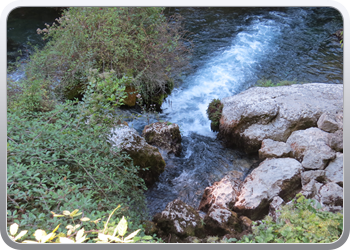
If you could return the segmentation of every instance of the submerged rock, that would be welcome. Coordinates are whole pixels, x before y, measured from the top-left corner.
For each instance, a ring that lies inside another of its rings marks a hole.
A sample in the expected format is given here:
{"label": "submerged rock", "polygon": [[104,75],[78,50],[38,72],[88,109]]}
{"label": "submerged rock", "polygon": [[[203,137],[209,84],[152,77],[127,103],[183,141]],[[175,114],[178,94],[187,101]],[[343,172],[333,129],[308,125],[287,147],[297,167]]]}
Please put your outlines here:
{"label": "submerged rock", "polygon": [[332,114],[341,113],[343,109],[343,85],[331,84],[311,83],[309,84],[297,84],[289,86],[269,87],[257,87],[251,88],[236,95],[221,99],[221,101],[224,105],[220,122],[220,127],[219,136],[225,140],[228,146],[238,147],[248,153],[255,153],[259,150],[264,139],[270,139],[277,141],[285,142],[293,131],[306,129],[310,127],[316,127],[319,119],[322,114],[327,112]]}
{"label": "submerged rock", "polygon": [[140,136],[135,129],[134,129],[122,124],[114,129],[110,138],[111,143],[113,143],[115,147],[119,147],[131,157],[133,161],[134,165],[140,166],[139,176],[144,179],[147,186],[151,186],[154,182],[158,180],[159,175],[164,171],[165,166],[165,162],[157,148],[150,145],[146,143],[145,139]]}

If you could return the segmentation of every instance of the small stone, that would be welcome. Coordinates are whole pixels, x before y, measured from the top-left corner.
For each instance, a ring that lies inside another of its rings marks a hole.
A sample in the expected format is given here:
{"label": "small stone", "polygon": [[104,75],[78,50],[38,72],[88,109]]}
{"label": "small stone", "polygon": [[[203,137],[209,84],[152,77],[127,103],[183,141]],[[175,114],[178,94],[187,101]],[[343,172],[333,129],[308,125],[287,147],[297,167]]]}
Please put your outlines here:
{"label": "small stone", "polygon": [[318,128],[322,129],[324,131],[332,133],[339,129],[339,125],[337,121],[336,120],[335,116],[328,112],[324,112],[320,117],[317,123]]}
{"label": "small stone", "polygon": [[269,139],[266,139],[262,141],[262,145],[259,151],[259,159],[273,158],[277,158],[288,157],[290,156],[291,149],[289,145],[284,142],[280,142]]}

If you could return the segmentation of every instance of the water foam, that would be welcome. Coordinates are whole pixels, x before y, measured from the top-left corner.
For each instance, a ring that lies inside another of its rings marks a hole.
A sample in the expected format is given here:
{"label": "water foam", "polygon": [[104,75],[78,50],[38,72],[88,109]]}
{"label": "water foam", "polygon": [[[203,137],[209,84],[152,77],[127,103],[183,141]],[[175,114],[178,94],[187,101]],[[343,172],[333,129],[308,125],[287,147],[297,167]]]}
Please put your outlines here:
{"label": "water foam", "polygon": [[170,97],[168,97],[168,101],[163,103],[162,108],[167,119],[172,122],[177,123],[180,127],[184,136],[188,135],[193,132],[206,136],[213,137],[217,135],[210,130],[210,122],[207,117],[206,110],[211,100],[237,94],[241,89],[245,87],[247,80],[255,77],[255,69],[263,57],[274,51],[272,42],[279,33],[279,29],[275,22],[270,20],[262,22],[256,19],[252,25],[248,26],[244,31],[239,33],[233,38],[231,46],[225,50],[215,55],[202,67],[186,79],[182,89],[175,89]]}

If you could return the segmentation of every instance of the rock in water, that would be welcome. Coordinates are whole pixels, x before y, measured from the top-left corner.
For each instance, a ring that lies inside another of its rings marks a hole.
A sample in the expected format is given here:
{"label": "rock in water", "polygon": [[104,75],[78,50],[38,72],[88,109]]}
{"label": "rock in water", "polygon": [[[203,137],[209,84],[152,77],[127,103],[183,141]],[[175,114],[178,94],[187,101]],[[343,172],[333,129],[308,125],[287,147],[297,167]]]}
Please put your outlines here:
{"label": "rock in water", "polygon": [[180,156],[182,148],[181,143],[182,140],[179,127],[176,123],[162,122],[157,122],[146,126],[145,125],[142,135],[149,144],[156,146],[164,150],[169,154],[173,153],[177,156]]}
{"label": "rock in water", "polygon": [[134,165],[140,166],[139,176],[144,179],[147,186],[150,187],[153,183],[157,181],[159,176],[164,170],[165,166],[165,162],[157,148],[150,145],[146,142],[144,138],[140,136],[136,130],[125,125],[120,125],[113,130],[111,135],[110,140],[115,146],[121,148],[125,152],[132,158]]}

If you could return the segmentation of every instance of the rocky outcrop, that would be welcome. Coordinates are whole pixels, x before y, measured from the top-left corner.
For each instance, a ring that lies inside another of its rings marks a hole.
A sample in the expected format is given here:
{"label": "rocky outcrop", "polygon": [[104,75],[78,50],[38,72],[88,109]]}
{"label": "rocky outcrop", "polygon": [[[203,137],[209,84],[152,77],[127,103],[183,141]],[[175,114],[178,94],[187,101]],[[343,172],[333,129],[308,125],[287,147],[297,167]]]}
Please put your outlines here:
{"label": "rocky outcrop", "polygon": [[286,142],[289,136],[296,130],[303,130],[312,127],[316,127],[319,119],[323,113],[336,114],[341,113],[343,108],[343,85],[314,83],[308,84],[297,84],[289,86],[282,86],[270,88],[262,87],[253,87],[234,96],[224,98],[220,101],[224,104],[220,121],[220,127],[219,136],[225,140],[228,146],[238,147],[248,153],[253,153],[258,152],[264,139],[271,139],[275,141]]}
{"label": "rocky outcrop", "polygon": [[152,124],[145,126],[144,131],[143,129],[142,135],[149,144],[156,146],[164,150],[169,154],[173,153],[178,157],[181,153],[182,148],[181,143],[182,140],[179,127],[176,123],[162,122],[157,122]]}
{"label": "rocky outcrop", "polygon": [[158,177],[164,170],[165,166],[165,162],[157,148],[150,145],[146,143],[145,139],[140,136],[135,129],[134,129],[122,124],[117,127],[113,129],[112,134],[110,138],[110,142],[116,147],[122,148],[120,149],[125,152],[132,158],[134,165],[140,166],[139,176],[144,179],[147,186],[151,186],[158,178]]}
{"label": "rocky outcrop", "polygon": [[267,159],[263,162],[247,176],[241,186],[240,193],[234,206],[233,210],[247,216],[253,220],[259,219],[266,215],[268,211],[269,205],[275,196],[280,196],[282,199],[292,197],[301,189],[301,178],[302,166],[297,160],[290,158],[277,158],[275,159]]}
{"label": "rocky outcrop", "polygon": [[315,199],[320,203],[323,210],[332,211],[341,211],[343,204],[343,100],[343,86],[328,84],[306,84],[271,88],[252,88],[232,97],[224,98],[222,102],[224,106],[220,122],[219,136],[225,140],[228,146],[238,147],[249,153],[259,153],[259,159],[263,161],[250,172],[242,182],[241,178],[232,179],[227,175],[221,180],[206,188],[201,202],[198,209],[206,213],[203,219],[205,233],[216,237],[209,237],[201,238],[194,234],[186,236],[179,233],[174,233],[176,240],[185,238],[190,242],[221,242],[229,238],[239,238],[251,230],[251,220],[258,220],[269,214],[275,221],[279,216],[279,210],[284,204],[288,204],[297,193],[301,193],[307,198]]}

